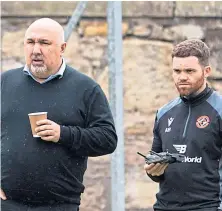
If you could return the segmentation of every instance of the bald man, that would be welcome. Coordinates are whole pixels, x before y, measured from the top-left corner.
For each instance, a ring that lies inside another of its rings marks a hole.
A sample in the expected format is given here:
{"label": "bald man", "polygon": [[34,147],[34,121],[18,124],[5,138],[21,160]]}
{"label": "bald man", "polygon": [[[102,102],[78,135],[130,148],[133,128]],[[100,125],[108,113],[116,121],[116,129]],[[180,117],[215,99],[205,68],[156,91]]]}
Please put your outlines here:
{"label": "bald man", "polygon": [[42,82],[49,77],[57,73],[62,63],[62,55],[65,50],[66,46],[64,39],[64,32],[62,26],[54,20],[46,18],[44,18],[36,21],[28,28],[25,34],[24,44],[24,48],[26,63],[27,66],[37,81]]}
{"label": "bald man", "polygon": [[[112,153],[117,145],[117,137],[112,116],[108,102],[100,86],[90,78],[67,65],[63,57],[66,46],[64,39],[64,32],[62,26],[54,20],[47,18],[42,18],[32,23],[26,31],[24,40],[25,66],[4,72],[1,77],[2,108],[1,125],[1,189],[0,194],[2,211],[46,211],[50,210],[57,211],[79,211],[80,197],[84,191],[83,178],[87,165],[88,156],[99,156]],[[28,114],[36,112],[48,112],[48,118],[37,122],[36,132],[39,137],[33,137],[29,121]]]}

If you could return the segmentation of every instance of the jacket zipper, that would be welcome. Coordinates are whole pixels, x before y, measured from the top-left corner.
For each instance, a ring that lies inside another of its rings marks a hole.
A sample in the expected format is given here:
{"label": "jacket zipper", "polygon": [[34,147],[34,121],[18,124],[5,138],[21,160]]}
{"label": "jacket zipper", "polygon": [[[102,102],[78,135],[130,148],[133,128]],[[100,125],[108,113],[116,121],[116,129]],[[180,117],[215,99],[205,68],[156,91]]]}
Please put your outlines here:
{"label": "jacket zipper", "polygon": [[191,115],[191,105],[189,105],[189,111],[188,115],[184,129],[182,138],[183,138],[184,141],[186,135],[188,123]]}

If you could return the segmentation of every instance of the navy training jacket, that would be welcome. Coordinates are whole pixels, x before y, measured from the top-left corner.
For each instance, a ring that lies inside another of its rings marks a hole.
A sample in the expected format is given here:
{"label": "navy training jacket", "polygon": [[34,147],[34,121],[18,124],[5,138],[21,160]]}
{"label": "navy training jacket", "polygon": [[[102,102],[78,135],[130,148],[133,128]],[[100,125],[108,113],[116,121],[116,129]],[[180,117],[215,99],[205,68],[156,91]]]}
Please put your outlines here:
{"label": "navy training jacket", "polygon": [[173,211],[202,209],[222,207],[221,201],[222,189],[222,170],[221,166],[222,162],[221,157],[222,153],[221,149],[222,145],[222,96],[208,87],[204,91],[194,98],[187,99],[182,96],[172,101],[158,110],[156,117],[154,128],[154,138],[152,148],[153,151],[158,152],[167,151],[171,153],[180,153],[185,155],[185,162],[181,163],[173,163],[168,166],[163,175],[157,177],[153,177],[149,175],[154,181],[159,182],[160,189],[156,196],[157,200],[154,205],[154,209],[161,210],[169,210]]}

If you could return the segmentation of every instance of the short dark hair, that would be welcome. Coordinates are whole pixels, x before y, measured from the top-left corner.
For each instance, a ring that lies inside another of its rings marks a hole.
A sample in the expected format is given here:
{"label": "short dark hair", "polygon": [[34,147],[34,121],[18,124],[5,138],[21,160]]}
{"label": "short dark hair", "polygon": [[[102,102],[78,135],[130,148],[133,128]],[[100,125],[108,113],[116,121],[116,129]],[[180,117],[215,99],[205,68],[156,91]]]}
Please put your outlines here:
{"label": "short dark hair", "polygon": [[172,53],[172,58],[177,57],[183,58],[186,57],[193,56],[197,57],[200,64],[200,65],[204,66],[208,66],[209,64],[210,50],[208,46],[202,41],[199,39],[190,39],[182,42],[181,42],[174,47]]}

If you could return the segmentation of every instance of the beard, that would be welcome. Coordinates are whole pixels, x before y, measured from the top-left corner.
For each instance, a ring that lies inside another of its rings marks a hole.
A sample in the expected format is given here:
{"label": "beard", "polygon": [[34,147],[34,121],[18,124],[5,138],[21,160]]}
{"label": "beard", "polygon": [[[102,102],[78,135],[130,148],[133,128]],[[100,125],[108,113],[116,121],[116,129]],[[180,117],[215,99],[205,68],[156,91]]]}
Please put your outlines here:
{"label": "beard", "polygon": [[39,77],[40,78],[44,78],[44,76],[48,75],[49,71],[46,65],[39,66],[35,66],[31,64],[31,71],[34,75]]}
{"label": "beard", "polygon": [[196,83],[191,84],[190,83],[188,87],[180,87],[179,84],[175,84],[178,91],[180,95],[180,96],[184,97],[184,96],[188,97],[189,96],[195,96],[199,94],[202,90],[201,89],[204,85],[205,81],[204,74],[201,74],[203,75],[199,78],[200,79],[196,81]]}

